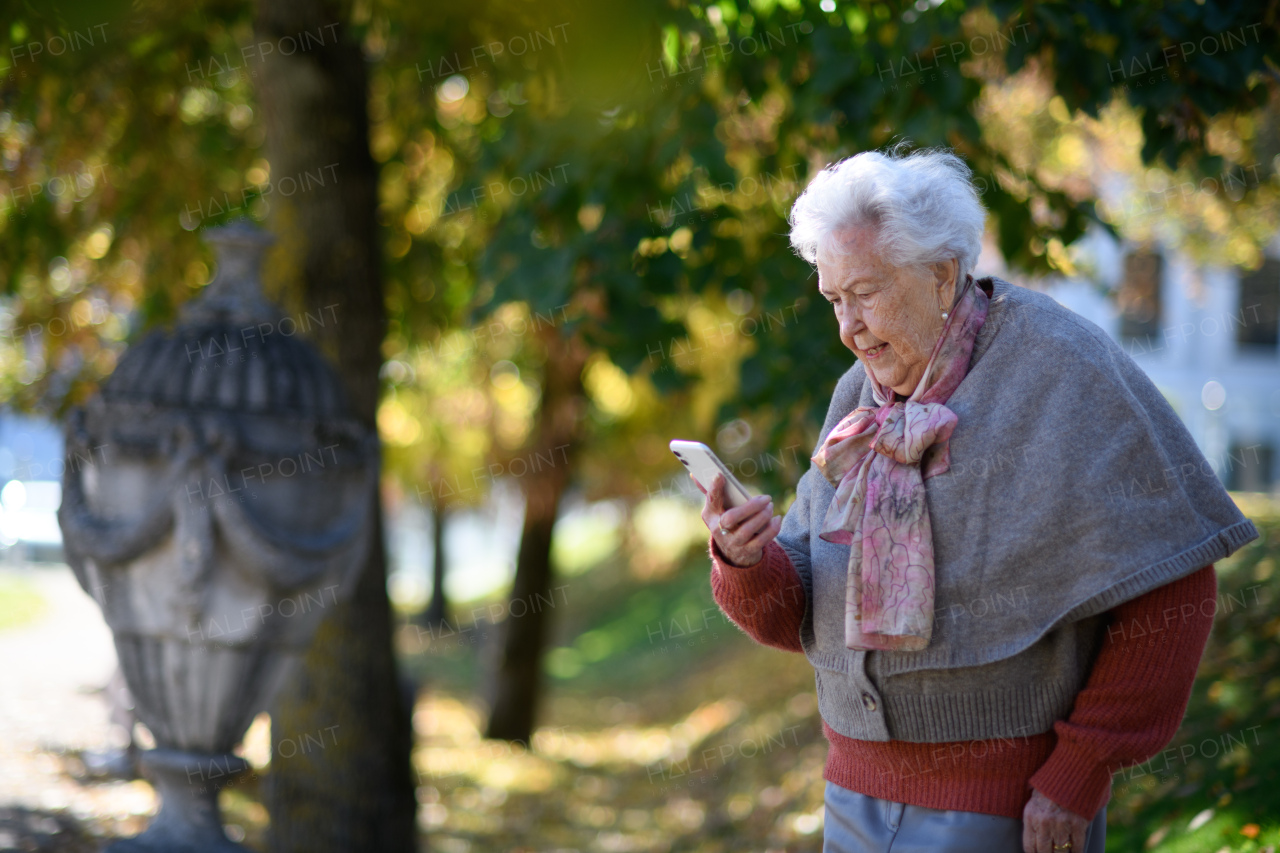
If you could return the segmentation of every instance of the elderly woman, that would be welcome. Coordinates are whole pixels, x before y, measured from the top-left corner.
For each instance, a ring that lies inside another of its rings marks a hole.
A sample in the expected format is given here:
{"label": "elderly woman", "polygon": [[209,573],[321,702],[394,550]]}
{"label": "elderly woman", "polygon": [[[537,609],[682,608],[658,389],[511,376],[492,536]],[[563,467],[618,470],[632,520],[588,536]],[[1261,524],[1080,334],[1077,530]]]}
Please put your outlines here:
{"label": "elderly woman", "polygon": [[775,518],[766,495],[726,510],[719,476],[702,511],[711,535],[712,589],[727,616],[760,643],[805,654],[815,669],[819,708],[830,747],[826,768],[825,851],[1004,851],[1102,853],[1112,771],[1149,759],[1167,744],[1180,724],[1216,607],[1214,563],[1259,535],[1231,501],[1171,407],[1132,360],[1103,331],[1045,296],[994,278],[972,277],[986,218],[964,162],[948,152],[928,151],[907,156],[863,152],[816,175],[793,208],[791,242],[817,268],[819,291],[833,305],[841,340],[858,358],[836,386],[813,459],[784,518]]}

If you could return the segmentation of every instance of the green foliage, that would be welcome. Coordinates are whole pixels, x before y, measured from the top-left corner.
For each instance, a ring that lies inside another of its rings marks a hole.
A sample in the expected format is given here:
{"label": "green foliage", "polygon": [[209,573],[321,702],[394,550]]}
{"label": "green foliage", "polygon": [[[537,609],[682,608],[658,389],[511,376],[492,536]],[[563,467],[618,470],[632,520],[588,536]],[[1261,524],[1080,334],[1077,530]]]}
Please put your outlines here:
{"label": "green foliage", "polygon": [[[1257,851],[1280,840],[1280,828],[1274,812],[1275,793],[1280,783],[1280,747],[1273,738],[1280,714],[1280,626],[1275,604],[1280,598],[1280,576],[1275,571],[1280,558],[1280,519],[1274,506],[1250,514],[1263,537],[1218,566],[1219,584],[1215,623],[1182,726],[1168,748],[1144,764],[1117,773],[1113,781],[1113,799],[1109,809],[1109,850],[1153,849],[1173,853],[1183,851]],[[1209,819],[1189,828],[1194,818],[1207,809],[1213,810]],[[1252,838],[1240,832],[1251,824],[1261,831]]]}
{"label": "green foliage", "polygon": [[[954,147],[974,166],[1000,250],[1011,264],[1031,271],[1051,268],[1049,248],[1069,243],[1100,218],[1090,199],[1043,180],[978,121],[980,100],[1013,74],[1042,74],[1068,109],[1095,115],[1119,93],[1141,110],[1143,158],[1176,166],[1191,178],[1221,171],[1221,155],[1209,143],[1213,121],[1267,105],[1278,50],[1274,13],[1250,3],[837,3],[830,13],[815,2],[588,2],[479,0],[464,9],[384,0],[344,7],[345,24],[370,58],[370,148],[381,167],[379,219],[390,330],[384,351],[396,359],[518,303],[532,315],[562,313],[555,332],[579,339],[693,421],[648,410],[642,427],[661,434],[692,426],[703,437],[736,416],[754,425],[747,454],[812,443],[833,384],[850,363],[824,305],[811,298],[813,274],[787,246],[786,210],[813,171],[833,159],[900,141]],[[262,155],[264,117],[256,110],[251,4],[235,0],[195,4],[21,6],[0,35],[0,134],[7,170],[0,174],[0,324],[0,394],[22,406],[61,410],[109,372],[121,347],[148,326],[167,321],[208,279],[210,262],[194,231],[239,216],[266,217],[276,176]],[[698,339],[690,318],[723,305],[749,306],[724,350],[690,365],[672,364],[672,343]],[[543,355],[533,335],[504,355],[477,350],[476,376],[509,359],[536,382]],[[92,32],[104,36],[78,50],[14,53],[14,48]],[[426,392],[411,414],[425,434],[448,434]],[[405,448],[396,467],[405,478],[423,477],[432,460]],[[616,417],[588,440],[605,449],[622,428]],[[1147,73],[1162,55],[1168,80]]]}
{"label": "green foliage", "polygon": [[60,410],[111,371],[123,342],[172,317],[172,310],[209,279],[208,256],[190,229],[226,220],[228,206],[251,207],[253,192],[245,176],[263,139],[260,123],[254,123],[247,78],[215,72],[248,36],[248,5],[231,3],[149,5],[132,10],[116,3],[23,6],[0,32],[0,137],[6,155],[0,211],[0,280],[4,339],[0,341],[0,397],[22,406]]}
{"label": "green foliage", "polygon": [[1030,39],[1010,53],[1007,67],[1014,72],[1033,56],[1052,63],[1057,90],[1069,107],[1096,117],[1117,86],[1124,86],[1127,99],[1143,111],[1144,161],[1161,159],[1171,170],[1191,159],[1205,175],[1221,171],[1222,163],[1204,150],[1210,118],[1223,113],[1260,109],[1270,101],[1264,80],[1269,59],[1273,70],[1280,39],[1276,29],[1275,11],[1256,3],[1117,3],[1091,2],[994,3],[993,7],[1002,20],[1030,8]]}
{"label": "green foliage", "polygon": [[[1047,244],[1070,244],[1099,218],[1091,202],[1039,183],[1035,173],[1009,179],[1019,171],[973,117],[984,87],[1032,64],[1044,71],[1069,106],[1094,113],[1114,96],[1116,62],[1157,52],[1183,33],[1215,34],[1256,23],[1257,12],[1196,5],[996,4],[991,8],[949,2],[922,12],[909,5],[852,3],[830,14],[809,3],[739,5],[726,3],[620,4],[624,18],[646,5],[651,17],[635,34],[565,42],[562,63],[537,61],[537,70],[499,68],[492,84],[471,83],[479,95],[525,85],[527,102],[509,116],[488,115],[478,121],[480,145],[471,149],[473,173],[514,179],[538,163],[567,163],[570,186],[492,206],[492,222],[477,264],[481,311],[513,298],[549,305],[589,291],[597,308],[573,328],[627,371],[649,376],[663,392],[680,389],[676,371],[648,373],[654,341],[682,337],[676,329],[662,327],[664,296],[711,298],[742,290],[762,312],[794,305],[795,323],[760,335],[740,367],[738,393],[722,405],[718,423],[740,414],[762,427],[768,448],[811,441],[835,380],[850,363],[822,306],[804,301],[813,276],[787,247],[785,214],[790,198],[748,197],[745,183],[795,171],[799,186],[818,164],[907,137],[920,146],[954,146],[969,158],[983,187],[1001,251],[1015,267],[1048,270]],[[1205,123],[1216,114],[1252,110],[1265,103],[1265,90],[1247,86],[1277,53],[1275,33],[1254,25],[1247,46],[1215,56],[1191,56],[1177,85],[1127,91],[1144,112],[1145,156],[1205,169],[1218,164],[1205,150]],[[604,205],[597,228],[582,228],[580,213],[589,205]],[[590,63],[605,52],[612,60],[607,66]]]}

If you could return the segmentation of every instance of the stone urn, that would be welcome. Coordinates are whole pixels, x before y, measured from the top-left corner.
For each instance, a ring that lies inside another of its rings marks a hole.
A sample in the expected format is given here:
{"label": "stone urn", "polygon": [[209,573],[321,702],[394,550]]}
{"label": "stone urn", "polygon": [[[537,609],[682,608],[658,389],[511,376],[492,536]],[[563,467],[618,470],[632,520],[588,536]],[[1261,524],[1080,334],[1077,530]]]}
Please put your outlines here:
{"label": "stone urn", "polygon": [[308,325],[341,320],[337,315],[288,317],[262,297],[257,271],[271,236],[246,224],[207,231],[205,239],[217,252],[216,278],[184,309],[173,331],[157,331],[126,351],[96,397],[70,415],[66,427],[68,457],[95,461],[66,468],[59,518],[69,565],[105,614],[138,717],[154,735],[156,748],[142,752],[139,765],[161,794],[161,812],[142,835],[111,844],[112,853],[246,850],[225,837],[217,805],[217,791],[250,766],[232,752],[256,714],[265,710],[314,635],[320,620],[352,590],[371,543],[379,466],[377,437],[352,418],[338,378],[316,349],[300,337]]}

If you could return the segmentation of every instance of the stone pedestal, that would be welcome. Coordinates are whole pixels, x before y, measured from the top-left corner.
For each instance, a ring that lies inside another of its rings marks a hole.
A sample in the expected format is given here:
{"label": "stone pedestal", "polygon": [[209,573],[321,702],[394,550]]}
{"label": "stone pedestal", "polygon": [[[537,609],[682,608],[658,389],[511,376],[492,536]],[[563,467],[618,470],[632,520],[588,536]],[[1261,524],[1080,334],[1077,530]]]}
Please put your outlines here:
{"label": "stone pedestal", "polygon": [[157,748],[143,753],[140,761],[143,773],[160,795],[162,806],[159,814],[144,833],[136,837],[115,842],[105,848],[103,853],[243,853],[247,849],[227,838],[221,824],[217,800],[218,792],[237,777],[251,769],[248,761],[230,754],[212,755]]}

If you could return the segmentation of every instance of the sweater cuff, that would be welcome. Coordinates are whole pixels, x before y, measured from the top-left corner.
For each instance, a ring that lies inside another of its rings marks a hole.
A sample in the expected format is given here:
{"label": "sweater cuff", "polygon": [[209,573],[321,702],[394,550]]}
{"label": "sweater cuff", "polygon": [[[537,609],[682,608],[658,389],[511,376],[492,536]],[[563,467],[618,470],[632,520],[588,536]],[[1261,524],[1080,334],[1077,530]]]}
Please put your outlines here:
{"label": "sweater cuff", "polygon": [[714,537],[710,537],[710,553],[713,563],[727,573],[752,571],[761,568],[768,560],[768,547],[774,543],[768,543],[762,551],[762,557],[758,562],[750,566],[741,567],[729,562],[727,557],[719,547]]}
{"label": "sweater cuff", "polygon": [[757,564],[747,567],[735,567],[724,562],[712,547],[713,566],[710,580],[714,599],[731,621],[759,643],[788,651],[803,652],[800,629],[806,607],[803,585],[784,549],[774,541],[764,547],[764,556]]}
{"label": "sweater cuff", "polygon": [[1098,762],[1083,745],[1060,738],[1047,760],[1028,781],[1030,785],[1059,806],[1087,820],[1091,820],[1111,796],[1112,775],[1107,766]]}

